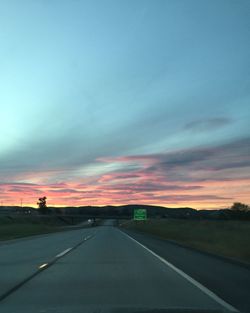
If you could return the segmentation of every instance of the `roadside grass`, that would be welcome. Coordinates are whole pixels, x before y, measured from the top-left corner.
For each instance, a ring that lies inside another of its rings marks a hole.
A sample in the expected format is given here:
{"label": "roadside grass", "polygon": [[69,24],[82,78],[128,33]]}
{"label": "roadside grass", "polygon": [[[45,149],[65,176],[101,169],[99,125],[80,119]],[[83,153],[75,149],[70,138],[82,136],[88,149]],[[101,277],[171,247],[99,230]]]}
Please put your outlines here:
{"label": "roadside grass", "polygon": [[122,227],[152,234],[168,240],[173,240],[187,246],[211,253],[236,259],[250,263],[250,221],[229,221],[193,220],[169,219],[150,219],[146,221],[131,221],[122,223]]}
{"label": "roadside grass", "polygon": [[0,241],[3,240],[7,240],[19,238],[29,236],[54,232],[56,232],[64,229],[55,226],[38,224],[30,224],[26,223],[18,224],[12,223],[14,224],[5,225],[1,225],[0,228]]}
{"label": "roadside grass", "polygon": [[26,217],[20,217],[4,216],[0,218],[0,240],[7,240],[41,234],[43,234],[62,231],[67,230],[71,230],[66,220],[60,218],[51,216],[52,217],[34,217],[30,216]]}

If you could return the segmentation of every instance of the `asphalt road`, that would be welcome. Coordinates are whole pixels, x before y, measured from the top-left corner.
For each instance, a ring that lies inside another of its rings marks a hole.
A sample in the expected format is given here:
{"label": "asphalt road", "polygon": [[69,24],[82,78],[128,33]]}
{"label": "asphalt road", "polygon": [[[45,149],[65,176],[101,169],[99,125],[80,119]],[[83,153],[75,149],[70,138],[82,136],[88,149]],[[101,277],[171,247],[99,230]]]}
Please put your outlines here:
{"label": "asphalt road", "polygon": [[[224,310],[233,308],[184,273],[175,268],[165,260],[160,258],[129,236],[113,226],[110,220],[105,226],[96,227],[43,236],[37,238],[27,239],[0,246],[0,296],[2,295],[0,306],[0,313],[31,312],[51,313],[82,312],[124,312],[119,309],[126,308],[127,312],[137,312],[137,308],[143,309],[167,308]],[[20,282],[24,283],[18,288],[13,290]],[[39,269],[42,265],[43,270]]]}
{"label": "asphalt road", "polygon": [[172,264],[183,271],[206,287],[214,292],[221,298],[235,307],[242,312],[250,312],[250,267],[244,267],[234,262],[230,262],[225,258],[219,258],[212,255],[204,253],[194,249],[189,249],[171,242],[152,235],[139,233],[134,231],[126,231],[128,234]]}

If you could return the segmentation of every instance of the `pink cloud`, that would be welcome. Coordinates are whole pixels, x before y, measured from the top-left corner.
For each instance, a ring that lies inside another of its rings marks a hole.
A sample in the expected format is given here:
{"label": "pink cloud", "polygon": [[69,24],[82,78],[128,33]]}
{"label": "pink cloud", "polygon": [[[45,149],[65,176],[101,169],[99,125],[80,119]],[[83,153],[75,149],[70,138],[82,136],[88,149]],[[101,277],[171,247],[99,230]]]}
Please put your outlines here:
{"label": "pink cloud", "polygon": [[[108,163],[117,165],[112,167],[103,174],[97,174],[90,177],[76,177],[67,182],[63,181],[48,183],[47,178],[43,181],[45,174],[38,178],[36,183],[18,182],[0,183],[1,197],[3,204],[19,204],[21,197],[24,203],[35,205],[39,196],[47,195],[49,205],[96,205],[136,203],[145,204],[155,204],[169,206],[192,206],[196,208],[206,208],[220,206],[226,207],[235,201],[250,203],[250,152],[245,140],[221,146],[182,150],[157,154],[147,155],[123,156],[108,158],[99,158],[97,162],[98,166]],[[27,173],[27,176],[23,175],[22,179],[36,181],[37,173]]]}

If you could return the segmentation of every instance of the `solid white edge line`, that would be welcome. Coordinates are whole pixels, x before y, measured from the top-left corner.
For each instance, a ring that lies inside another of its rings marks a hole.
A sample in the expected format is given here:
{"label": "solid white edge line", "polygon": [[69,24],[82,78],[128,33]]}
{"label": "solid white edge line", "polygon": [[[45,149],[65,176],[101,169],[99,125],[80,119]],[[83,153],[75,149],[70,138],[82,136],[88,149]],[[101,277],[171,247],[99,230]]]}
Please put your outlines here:
{"label": "solid white edge line", "polygon": [[127,234],[120,230],[120,232],[142,247],[157,258],[166,265],[168,266],[199,289],[215,301],[228,310],[232,311],[233,312],[240,312],[234,307],[226,302],[214,293],[207,288],[191,277],[181,270],[176,267],[154,252],[133,238]]}
{"label": "solid white edge line", "polygon": [[67,253],[71,250],[73,249],[71,248],[69,248],[65,250],[57,255],[56,254],[56,258],[57,258],[61,257]]}

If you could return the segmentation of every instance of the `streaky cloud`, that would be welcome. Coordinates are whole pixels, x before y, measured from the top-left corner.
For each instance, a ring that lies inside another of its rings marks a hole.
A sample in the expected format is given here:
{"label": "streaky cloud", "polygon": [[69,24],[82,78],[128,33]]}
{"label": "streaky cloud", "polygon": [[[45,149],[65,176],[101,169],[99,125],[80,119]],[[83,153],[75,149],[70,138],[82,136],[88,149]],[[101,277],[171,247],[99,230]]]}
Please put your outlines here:
{"label": "streaky cloud", "polygon": [[184,128],[185,130],[189,130],[194,132],[201,131],[213,131],[226,126],[232,123],[232,119],[224,117],[216,117],[218,118],[214,118],[202,119],[193,121],[186,124]]}

